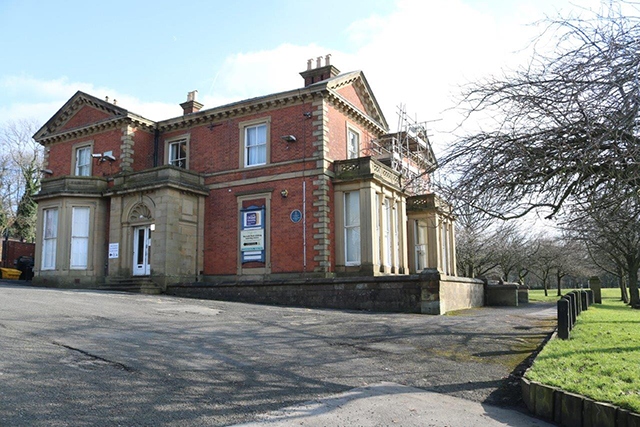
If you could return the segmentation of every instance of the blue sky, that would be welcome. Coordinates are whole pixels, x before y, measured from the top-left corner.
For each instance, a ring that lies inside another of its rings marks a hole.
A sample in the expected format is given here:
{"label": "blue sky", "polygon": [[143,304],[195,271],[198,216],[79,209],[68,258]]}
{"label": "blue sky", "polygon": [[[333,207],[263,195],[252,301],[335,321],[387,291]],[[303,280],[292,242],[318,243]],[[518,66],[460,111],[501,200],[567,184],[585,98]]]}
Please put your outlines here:
{"label": "blue sky", "polygon": [[66,1],[0,0],[0,125],[7,120],[32,118],[43,124],[78,89],[101,98],[116,98],[121,106],[151,119],[159,120],[179,115],[188,91],[197,89],[205,108],[302,86],[302,78],[297,74],[305,69],[307,59],[332,53],[332,64],[342,71],[363,70],[392,128],[397,124],[396,105],[405,104],[407,111],[418,120],[435,120],[433,134],[443,139],[456,120],[451,110],[459,84],[525,61],[526,55],[522,50],[541,28],[527,24],[545,16],[575,8],[563,0],[447,0],[373,0],[171,1]]}

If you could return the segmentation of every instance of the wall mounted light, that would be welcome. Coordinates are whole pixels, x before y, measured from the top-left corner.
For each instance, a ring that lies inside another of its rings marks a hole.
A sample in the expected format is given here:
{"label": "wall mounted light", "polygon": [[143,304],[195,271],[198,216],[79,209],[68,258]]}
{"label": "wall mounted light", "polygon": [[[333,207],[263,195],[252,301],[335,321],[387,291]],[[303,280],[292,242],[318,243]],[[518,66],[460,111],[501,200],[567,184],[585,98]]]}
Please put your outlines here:
{"label": "wall mounted light", "polygon": [[92,157],[99,160],[98,161],[99,163],[103,163],[103,162],[108,160],[108,161],[112,162],[116,161],[116,158],[112,155],[112,151],[106,151],[108,152],[100,153],[96,153],[92,154]]}
{"label": "wall mounted light", "polygon": [[49,169],[44,169],[39,171],[42,173],[48,175],[52,175],[53,173],[53,171]]}
{"label": "wall mounted light", "polygon": [[285,135],[280,138],[287,142],[296,142],[297,140],[295,136],[293,135]]}
{"label": "wall mounted light", "polygon": [[280,193],[283,198],[287,198],[289,193],[287,189],[282,189]]}

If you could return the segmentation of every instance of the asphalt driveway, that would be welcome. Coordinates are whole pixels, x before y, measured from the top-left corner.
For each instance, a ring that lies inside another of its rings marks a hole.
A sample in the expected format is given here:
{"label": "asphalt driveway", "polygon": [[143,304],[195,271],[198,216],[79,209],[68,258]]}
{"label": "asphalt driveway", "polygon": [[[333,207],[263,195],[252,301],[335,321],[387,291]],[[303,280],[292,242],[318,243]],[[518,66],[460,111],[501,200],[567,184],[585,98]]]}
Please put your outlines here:
{"label": "asphalt driveway", "polygon": [[517,308],[481,308],[449,316],[432,316],[409,314],[387,314],[278,307],[105,292],[56,290],[1,284],[0,289],[0,426],[80,426],[84,425],[197,426],[251,422],[264,413],[374,384],[391,383],[490,405],[519,407],[518,386],[510,375],[553,330],[555,307],[548,304],[530,304]]}

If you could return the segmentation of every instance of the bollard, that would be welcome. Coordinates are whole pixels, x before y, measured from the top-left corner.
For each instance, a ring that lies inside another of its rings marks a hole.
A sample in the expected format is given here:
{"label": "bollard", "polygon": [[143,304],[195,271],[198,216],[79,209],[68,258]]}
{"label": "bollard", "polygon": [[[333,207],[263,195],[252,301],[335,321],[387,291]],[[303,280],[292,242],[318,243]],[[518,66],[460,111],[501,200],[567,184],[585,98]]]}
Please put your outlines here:
{"label": "bollard", "polygon": [[573,328],[575,324],[575,319],[573,315],[572,303],[570,295],[566,295],[562,297],[566,302],[567,300],[568,320],[568,326],[570,332]]}
{"label": "bollard", "polygon": [[571,293],[569,293],[565,296],[569,299],[570,304],[569,308],[571,319],[571,327],[572,329],[574,324],[575,325],[577,317],[577,311],[575,294]]}
{"label": "bollard", "polygon": [[559,339],[569,339],[570,325],[570,311],[569,313],[570,304],[568,300],[564,298],[562,298],[557,301],[558,334]]}
{"label": "bollard", "polygon": [[580,292],[576,290],[572,291],[572,292],[574,296],[575,294],[576,312],[576,317],[580,315],[582,311],[582,306],[581,301]]}
{"label": "bollard", "polygon": [[582,310],[583,311],[589,310],[588,309],[588,301],[587,292],[585,291],[580,291],[581,306]]}
{"label": "bollard", "polygon": [[602,303],[601,292],[601,282],[599,278],[600,277],[594,276],[589,279],[589,286],[593,291],[594,297],[593,302],[597,304],[601,304]]}

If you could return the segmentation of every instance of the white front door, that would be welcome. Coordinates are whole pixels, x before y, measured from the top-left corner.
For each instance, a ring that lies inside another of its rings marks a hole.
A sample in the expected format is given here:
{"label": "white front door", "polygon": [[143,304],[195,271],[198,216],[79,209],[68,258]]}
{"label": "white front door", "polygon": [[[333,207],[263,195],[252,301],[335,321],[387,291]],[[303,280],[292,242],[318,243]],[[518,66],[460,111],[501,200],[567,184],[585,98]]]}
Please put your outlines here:
{"label": "white front door", "polygon": [[133,252],[133,275],[150,275],[150,250],[151,244],[150,229],[149,225],[134,227]]}

